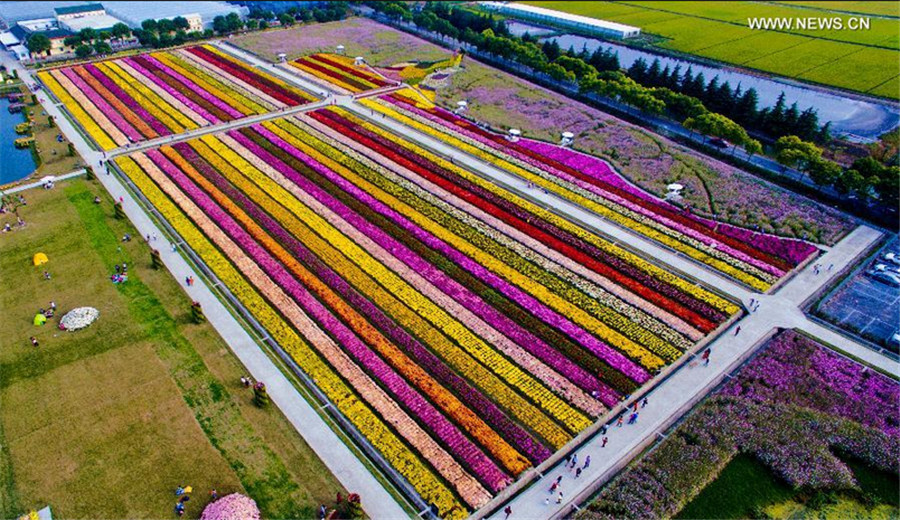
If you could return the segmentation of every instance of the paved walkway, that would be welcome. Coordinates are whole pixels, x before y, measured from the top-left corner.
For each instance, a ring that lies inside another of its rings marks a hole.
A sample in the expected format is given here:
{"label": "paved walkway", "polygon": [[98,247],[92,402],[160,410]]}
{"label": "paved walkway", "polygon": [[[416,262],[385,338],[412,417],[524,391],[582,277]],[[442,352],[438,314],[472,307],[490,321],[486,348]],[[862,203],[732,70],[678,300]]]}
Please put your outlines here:
{"label": "paved walkway", "polygon": [[[545,472],[542,478],[504,504],[494,503],[496,513],[488,518],[504,519],[503,508],[509,504],[513,512],[509,519],[560,518],[572,512],[575,505],[584,502],[603,484],[673,424],[728,374],[742,363],[778,328],[798,328],[822,339],[891,373],[900,373],[897,363],[859,344],[810,322],[796,306],[807,297],[830,282],[841,266],[848,264],[865,251],[881,235],[875,229],[860,226],[821,258],[823,264],[835,263],[835,269],[830,273],[821,271],[817,276],[812,265],[806,268],[774,295],[757,297],[762,301],[759,311],[748,315],[709,345],[711,350],[710,361],[707,366],[697,360],[682,366],[650,393],[647,406],[640,409],[637,424],[616,427],[612,421],[606,435],[597,434],[576,450],[581,467],[587,455],[591,457],[590,467],[584,471],[579,479],[574,479],[574,471],[559,464]],[[549,493],[549,487],[561,475],[562,503],[556,504],[557,495]],[[609,439],[603,448],[603,438]]]}
{"label": "paved walkway", "polygon": [[[29,183],[15,186],[5,190],[0,190],[0,194],[6,195],[15,193],[34,188],[41,187],[45,184],[45,180],[38,180]],[[51,176],[54,183],[72,178],[86,174],[86,169],[79,169],[79,170],[56,176]]]}
{"label": "paved walkway", "polygon": [[[410,517],[406,511],[372,474],[369,470],[332,430],[315,409],[308,403],[241,324],[236,320],[216,295],[203,283],[203,279],[184,258],[180,252],[173,252],[167,243],[153,244],[160,251],[163,262],[176,279],[180,281],[192,275],[198,283],[191,287],[183,287],[192,300],[200,302],[209,321],[213,325],[254,379],[265,382],[271,399],[346,489],[360,494],[364,511],[370,518],[391,520]],[[124,199],[124,211],[141,236],[165,236],[133,198],[116,176],[106,174],[99,162],[103,154],[93,150],[58,107],[44,94],[37,94],[48,114],[54,116],[62,133],[72,142],[87,164],[93,166],[99,180],[115,200]],[[26,82],[32,82],[31,73],[9,58],[8,53],[0,53],[0,63],[17,70]],[[302,477],[303,468],[291,468]]]}

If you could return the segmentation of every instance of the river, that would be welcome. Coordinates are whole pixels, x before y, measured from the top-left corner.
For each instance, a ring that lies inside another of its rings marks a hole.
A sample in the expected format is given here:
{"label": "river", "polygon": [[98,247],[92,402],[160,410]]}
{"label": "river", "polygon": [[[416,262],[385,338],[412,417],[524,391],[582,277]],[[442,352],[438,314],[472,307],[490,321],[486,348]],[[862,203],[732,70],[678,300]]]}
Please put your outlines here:
{"label": "river", "polygon": [[900,108],[885,102],[869,101],[842,95],[838,92],[806,87],[774,78],[755,75],[724,67],[716,67],[682,59],[678,59],[601,40],[570,34],[547,36],[553,30],[519,21],[508,20],[507,25],[512,33],[519,36],[527,32],[534,36],[557,41],[563,50],[572,47],[579,52],[584,46],[591,52],[600,47],[611,47],[617,52],[620,64],[623,68],[628,68],[638,59],[642,57],[649,63],[658,58],[662,67],[681,65],[682,72],[690,66],[695,74],[702,72],[708,81],[718,75],[720,84],[728,80],[732,87],[740,84],[743,89],[755,88],[759,96],[759,109],[775,105],[779,95],[784,91],[788,105],[796,101],[801,111],[811,107],[817,111],[821,124],[831,120],[833,134],[850,134],[869,139],[877,138],[881,134],[900,125]]}
{"label": "river", "polygon": [[15,126],[25,120],[23,113],[10,113],[8,109],[10,102],[5,96],[0,103],[0,159],[0,186],[25,178],[35,170],[36,164],[30,148],[19,149],[15,147],[14,141],[20,136],[16,134]]}

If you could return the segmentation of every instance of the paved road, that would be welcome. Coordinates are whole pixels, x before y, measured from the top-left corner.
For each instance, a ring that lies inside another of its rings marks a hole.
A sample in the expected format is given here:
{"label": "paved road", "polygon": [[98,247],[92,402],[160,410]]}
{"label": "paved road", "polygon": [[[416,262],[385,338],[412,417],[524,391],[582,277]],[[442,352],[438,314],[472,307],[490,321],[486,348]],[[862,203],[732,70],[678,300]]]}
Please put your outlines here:
{"label": "paved road", "polygon": [[[693,276],[706,284],[741,300],[747,306],[752,297],[762,302],[758,312],[749,314],[711,344],[712,354],[709,366],[684,366],[656,387],[650,396],[650,405],[641,410],[638,424],[610,429],[608,446],[600,448],[602,436],[596,435],[577,450],[582,461],[587,453],[592,455],[592,466],[576,481],[559,466],[545,470],[544,477],[563,475],[565,496],[561,503],[544,504],[550,481],[545,477],[511,499],[512,518],[543,518],[564,515],[596,485],[603,481],[634,456],[636,450],[649,441],[686,411],[727,373],[738,365],[777,327],[795,327],[818,336],[839,349],[882,369],[898,373],[897,363],[873,352],[864,346],[809,321],[800,310],[801,304],[879,238],[882,233],[867,226],[857,228],[819,259],[819,264],[836,266],[831,272],[823,269],[817,275],[810,265],[773,294],[759,295],[708,269],[641,236],[630,233],[567,201],[534,189],[528,190],[524,181],[391,119],[374,118],[375,122],[419,143],[526,197],[612,237],[616,240]],[[192,298],[203,304],[210,319],[254,377],[266,381],[275,402],[347,488],[362,493],[364,510],[373,518],[398,518],[406,515],[397,503],[299,395],[291,384],[206,286],[201,284],[187,289]],[[99,178],[114,197],[124,197],[126,212],[142,234],[162,234],[126,191],[116,177],[100,174]],[[41,99],[49,113],[56,117],[62,130],[98,173],[101,154],[92,150],[57,107]],[[190,274],[200,279],[181,255],[160,246],[164,262],[179,280]],[[365,118],[371,118],[369,110],[355,103],[351,96],[337,96],[336,102]],[[270,72],[286,79],[298,80],[295,76],[270,65]],[[246,118],[215,129],[200,129],[214,131],[249,124]],[[263,120],[284,115],[276,113],[259,118]],[[502,496],[491,505],[498,506],[507,497]],[[175,138],[181,141],[197,135],[185,135]],[[496,507],[489,507],[476,514],[488,513]],[[15,64],[22,74],[28,74]]]}
{"label": "paved road", "polygon": [[[271,399],[346,489],[361,494],[363,509],[370,518],[385,519],[409,518],[406,511],[334,432],[318,413],[303,397],[247,331],[233,316],[179,251],[174,251],[164,243],[152,245],[160,250],[163,262],[178,281],[192,275],[198,283],[191,287],[182,286],[192,300],[201,303],[209,321],[213,325],[254,379],[265,382]],[[123,208],[141,236],[165,236],[125,188],[116,176],[105,174],[99,162],[103,157],[101,152],[94,151],[56,105],[43,93],[38,97],[49,114],[54,116],[62,133],[72,142],[87,164],[93,166],[99,180],[115,200],[124,199]],[[18,70],[20,76],[28,82],[32,81],[30,72],[11,59],[7,53],[0,53],[0,62],[9,68]],[[303,468],[291,468],[302,472]]]}
{"label": "paved road", "polygon": [[[15,186],[5,190],[0,190],[3,195],[11,194],[38,187],[42,187],[46,181],[39,180],[28,183]],[[86,174],[86,169],[80,169],[62,175],[52,176],[54,183]]]}

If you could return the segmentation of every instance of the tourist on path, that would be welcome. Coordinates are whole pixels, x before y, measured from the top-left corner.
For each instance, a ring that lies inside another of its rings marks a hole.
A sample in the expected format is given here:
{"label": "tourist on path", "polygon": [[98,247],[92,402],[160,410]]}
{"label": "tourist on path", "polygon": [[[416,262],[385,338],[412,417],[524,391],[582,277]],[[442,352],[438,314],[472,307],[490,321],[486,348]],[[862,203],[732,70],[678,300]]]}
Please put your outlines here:
{"label": "tourist on path", "polygon": [[584,470],[588,469],[590,465],[591,459],[590,455],[588,455],[587,457],[586,455],[585,461],[583,467]]}
{"label": "tourist on path", "polygon": [[736,328],[735,335],[736,336],[740,333],[741,329],[741,326],[739,326]]}
{"label": "tourist on path", "polygon": [[506,506],[506,507],[504,510],[505,515],[505,519],[508,519],[511,515],[512,514],[512,510],[511,506]]}
{"label": "tourist on path", "polygon": [[648,404],[648,398],[646,397],[642,400],[641,404],[641,408],[645,408]]}
{"label": "tourist on path", "polygon": [[638,414],[639,413],[635,412],[633,413],[632,413],[629,419],[628,424],[631,425],[636,423],[638,418]]}
{"label": "tourist on path", "polygon": [[624,415],[620,415],[617,420],[617,427],[622,427],[624,420]]}
{"label": "tourist on path", "polygon": [[608,442],[608,437],[603,437],[602,439],[602,443],[601,448],[605,448]]}

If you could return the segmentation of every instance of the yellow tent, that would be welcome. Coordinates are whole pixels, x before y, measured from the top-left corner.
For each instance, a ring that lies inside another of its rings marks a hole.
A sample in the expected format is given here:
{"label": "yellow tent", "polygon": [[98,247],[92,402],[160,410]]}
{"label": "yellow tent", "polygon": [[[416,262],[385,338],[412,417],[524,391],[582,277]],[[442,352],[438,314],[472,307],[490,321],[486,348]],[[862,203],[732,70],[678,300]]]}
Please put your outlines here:
{"label": "yellow tent", "polygon": [[45,254],[41,252],[37,252],[33,257],[33,265],[37,266],[48,262],[49,260],[46,254]]}
{"label": "yellow tent", "polygon": [[43,314],[39,313],[38,313],[34,316],[33,323],[33,324],[39,326],[44,324],[47,320],[47,319]]}

